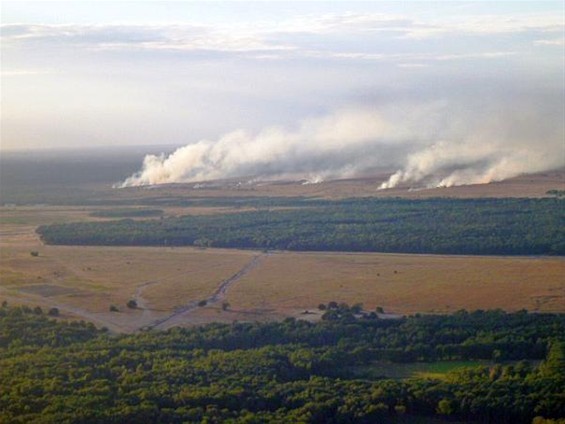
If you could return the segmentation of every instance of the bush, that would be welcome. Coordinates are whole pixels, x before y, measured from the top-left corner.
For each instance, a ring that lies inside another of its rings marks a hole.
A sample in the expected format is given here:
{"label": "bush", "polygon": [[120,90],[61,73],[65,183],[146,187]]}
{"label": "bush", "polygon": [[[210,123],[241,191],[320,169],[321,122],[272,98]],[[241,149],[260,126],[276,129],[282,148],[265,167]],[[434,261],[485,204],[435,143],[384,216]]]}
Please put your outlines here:
{"label": "bush", "polygon": [[49,309],[48,314],[50,316],[59,316],[60,313],[58,308],[54,307]]}
{"label": "bush", "polygon": [[132,299],[127,302],[127,307],[131,309],[136,309],[138,306],[136,301]]}

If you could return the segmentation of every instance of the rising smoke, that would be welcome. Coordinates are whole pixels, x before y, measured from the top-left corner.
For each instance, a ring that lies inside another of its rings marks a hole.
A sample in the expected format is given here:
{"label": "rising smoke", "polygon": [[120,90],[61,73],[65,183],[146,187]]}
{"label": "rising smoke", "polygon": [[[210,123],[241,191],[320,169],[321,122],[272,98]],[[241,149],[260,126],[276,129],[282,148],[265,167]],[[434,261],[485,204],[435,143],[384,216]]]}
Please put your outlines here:
{"label": "rising smoke", "polygon": [[216,140],[203,140],[180,148],[169,155],[146,155],[142,169],[117,186],[124,187],[211,180],[228,178],[305,179],[313,182],[322,180],[357,176],[373,171],[386,169],[394,173],[378,187],[384,189],[404,185],[427,187],[449,186],[493,182],[523,174],[558,168],[565,165],[563,146],[564,130],[562,120],[555,116],[523,105],[507,106],[495,105],[477,110],[449,105],[445,101],[416,105],[398,105],[376,109],[356,108],[343,110],[322,118],[305,120],[293,130],[276,127],[268,128],[256,134],[240,130],[229,133]]}

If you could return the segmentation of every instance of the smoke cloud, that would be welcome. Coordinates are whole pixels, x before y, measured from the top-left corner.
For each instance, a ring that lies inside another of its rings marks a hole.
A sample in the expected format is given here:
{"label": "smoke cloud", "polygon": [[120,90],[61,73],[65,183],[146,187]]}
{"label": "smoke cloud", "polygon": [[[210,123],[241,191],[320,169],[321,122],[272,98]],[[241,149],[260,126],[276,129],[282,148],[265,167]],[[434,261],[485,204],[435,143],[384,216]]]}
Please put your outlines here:
{"label": "smoke cloud", "polygon": [[560,105],[551,113],[521,104],[511,107],[495,104],[480,109],[438,101],[419,105],[398,103],[380,108],[351,108],[339,111],[325,117],[305,120],[293,129],[277,127],[266,128],[255,135],[243,130],[232,131],[216,140],[203,140],[180,148],[168,155],[146,155],[141,170],[116,186],[124,187],[200,181],[229,178],[300,179],[317,182],[329,179],[353,177],[373,172],[387,170],[394,173],[378,187],[383,189],[406,185],[422,187],[442,187],[498,181],[522,174],[554,169],[565,165],[565,153],[563,149],[564,130],[562,120],[558,119]]}

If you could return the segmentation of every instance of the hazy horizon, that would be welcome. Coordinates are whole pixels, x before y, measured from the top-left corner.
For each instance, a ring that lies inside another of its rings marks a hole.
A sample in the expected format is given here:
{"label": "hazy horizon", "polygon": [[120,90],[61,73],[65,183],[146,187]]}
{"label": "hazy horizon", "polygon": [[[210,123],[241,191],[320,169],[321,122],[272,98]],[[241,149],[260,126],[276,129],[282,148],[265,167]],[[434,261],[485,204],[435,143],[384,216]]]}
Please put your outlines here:
{"label": "hazy horizon", "polygon": [[148,155],[124,185],[140,185],[253,175],[276,177],[298,175],[314,180],[355,176],[375,167],[389,167],[398,171],[381,188],[404,182],[420,182],[425,185],[453,185],[500,180],[519,174],[564,166],[565,110],[565,5],[561,2],[236,2],[42,2],[2,1],[2,85],[1,152],[146,146]]}

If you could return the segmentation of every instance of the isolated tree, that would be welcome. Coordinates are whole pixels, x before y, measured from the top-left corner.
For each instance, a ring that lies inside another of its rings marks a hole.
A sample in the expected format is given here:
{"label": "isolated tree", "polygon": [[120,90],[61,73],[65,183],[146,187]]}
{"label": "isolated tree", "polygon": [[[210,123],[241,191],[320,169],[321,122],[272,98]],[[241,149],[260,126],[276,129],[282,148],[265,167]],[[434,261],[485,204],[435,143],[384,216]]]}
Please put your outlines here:
{"label": "isolated tree", "polygon": [[367,316],[367,318],[372,319],[378,319],[378,315],[374,312],[370,312]]}
{"label": "isolated tree", "polygon": [[50,316],[59,316],[59,309],[55,307],[49,309],[48,314]]}
{"label": "isolated tree", "polygon": [[110,305],[109,308],[110,312],[119,312],[119,309],[114,305]]}
{"label": "isolated tree", "polygon": [[356,314],[362,313],[363,307],[362,303],[355,303],[357,304],[352,305],[350,309],[351,313]]}
{"label": "isolated tree", "polygon": [[384,314],[385,313],[383,307],[379,306],[376,307],[376,312],[380,314]]}
{"label": "isolated tree", "polygon": [[325,304],[321,303],[318,305],[318,309],[321,311],[325,311],[327,308]]}
{"label": "isolated tree", "polygon": [[34,257],[38,257],[39,256],[39,252],[37,251],[32,251],[31,250],[30,255]]}
{"label": "isolated tree", "polygon": [[202,300],[198,302],[198,306],[201,307],[203,307],[207,305],[207,300]]}
{"label": "isolated tree", "polygon": [[224,311],[228,310],[228,309],[230,306],[229,302],[225,301],[222,304],[222,310]]}
{"label": "isolated tree", "polygon": [[127,302],[127,307],[132,309],[136,309],[137,307],[138,306],[136,301],[132,299]]}
{"label": "isolated tree", "polygon": [[455,409],[453,401],[444,398],[438,402],[438,405],[436,411],[438,414],[445,415],[450,415],[454,413],[455,413]]}

